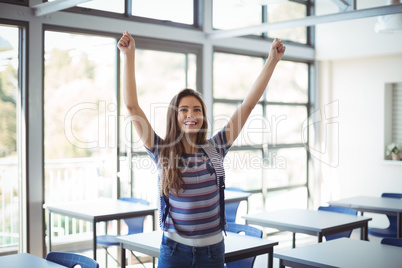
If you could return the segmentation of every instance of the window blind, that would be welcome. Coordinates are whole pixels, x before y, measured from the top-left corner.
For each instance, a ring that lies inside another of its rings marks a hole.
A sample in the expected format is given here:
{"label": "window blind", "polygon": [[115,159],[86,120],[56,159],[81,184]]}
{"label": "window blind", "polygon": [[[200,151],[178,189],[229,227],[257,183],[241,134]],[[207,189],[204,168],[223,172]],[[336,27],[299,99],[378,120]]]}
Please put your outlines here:
{"label": "window blind", "polygon": [[394,85],[393,83],[392,96],[392,141],[396,142],[397,144],[402,145],[402,83],[395,83]]}

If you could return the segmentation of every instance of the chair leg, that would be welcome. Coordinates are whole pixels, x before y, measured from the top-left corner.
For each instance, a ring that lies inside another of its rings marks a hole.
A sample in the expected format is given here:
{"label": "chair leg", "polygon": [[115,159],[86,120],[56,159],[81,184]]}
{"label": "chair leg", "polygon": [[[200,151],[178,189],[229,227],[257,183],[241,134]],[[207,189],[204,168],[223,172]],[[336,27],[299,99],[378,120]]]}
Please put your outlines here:
{"label": "chair leg", "polygon": [[144,268],[147,268],[145,266],[139,258],[131,251],[130,251],[133,256],[140,262],[138,263],[141,263]]}

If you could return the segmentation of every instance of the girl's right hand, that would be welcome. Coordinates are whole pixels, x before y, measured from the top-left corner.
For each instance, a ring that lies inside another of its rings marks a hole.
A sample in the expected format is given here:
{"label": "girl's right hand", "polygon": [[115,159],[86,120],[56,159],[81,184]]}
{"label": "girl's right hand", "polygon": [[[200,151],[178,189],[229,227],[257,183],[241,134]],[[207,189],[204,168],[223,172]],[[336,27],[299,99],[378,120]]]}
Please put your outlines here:
{"label": "girl's right hand", "polygon": [[133,54],[134,54],[135,50],[135,41],[132,36],[127,32],[129,31],[125,31],[119,41],[117,45],[121,52],[126,55]]}

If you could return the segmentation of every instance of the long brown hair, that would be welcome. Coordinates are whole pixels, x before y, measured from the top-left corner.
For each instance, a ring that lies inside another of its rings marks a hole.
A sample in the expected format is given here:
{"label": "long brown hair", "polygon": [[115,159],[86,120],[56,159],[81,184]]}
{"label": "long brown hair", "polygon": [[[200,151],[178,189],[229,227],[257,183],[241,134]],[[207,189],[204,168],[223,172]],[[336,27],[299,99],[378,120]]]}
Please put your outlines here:
{"label": "long brown hair", "polygon": [[169,191],[177,196],[179,190],[184,190],[185,186],[181,174],[181,169],[183,166],[182,156],[184,152],[184,147],[182,139],[184,136],[178,124],[178,106],[180,101],[183,97],[192,96],[196,98],[201,103],[203,116],[203,124],[200,130],[197,134],[196,141],[196,145],[201,145],[206,143],[206,138],[208,126],[206,118],[206,106],[200,94],[194,90],[186,88],[182,90],[176,95],[172,99],[168,108],[167,115],[166,137],[165,138],[160,152],[159,161],[162,167],[162,174],[161,178],[162,182],[161,192],[166,196],[169,196]]}

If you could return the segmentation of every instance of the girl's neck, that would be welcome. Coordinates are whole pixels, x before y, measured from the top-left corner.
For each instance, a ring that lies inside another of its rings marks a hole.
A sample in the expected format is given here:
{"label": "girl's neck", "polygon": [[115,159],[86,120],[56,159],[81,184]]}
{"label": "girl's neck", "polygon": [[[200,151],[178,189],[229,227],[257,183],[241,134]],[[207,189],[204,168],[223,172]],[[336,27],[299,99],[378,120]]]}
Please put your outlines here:
{"label": "girl's neck", "polygon": [[188,154],[194,154],[198,152],[198,148],[196,145],[196,135],[190,135],[192,136],[186,135],[185,135],[182,140],[183,148],[184,146],[184,152]]}

